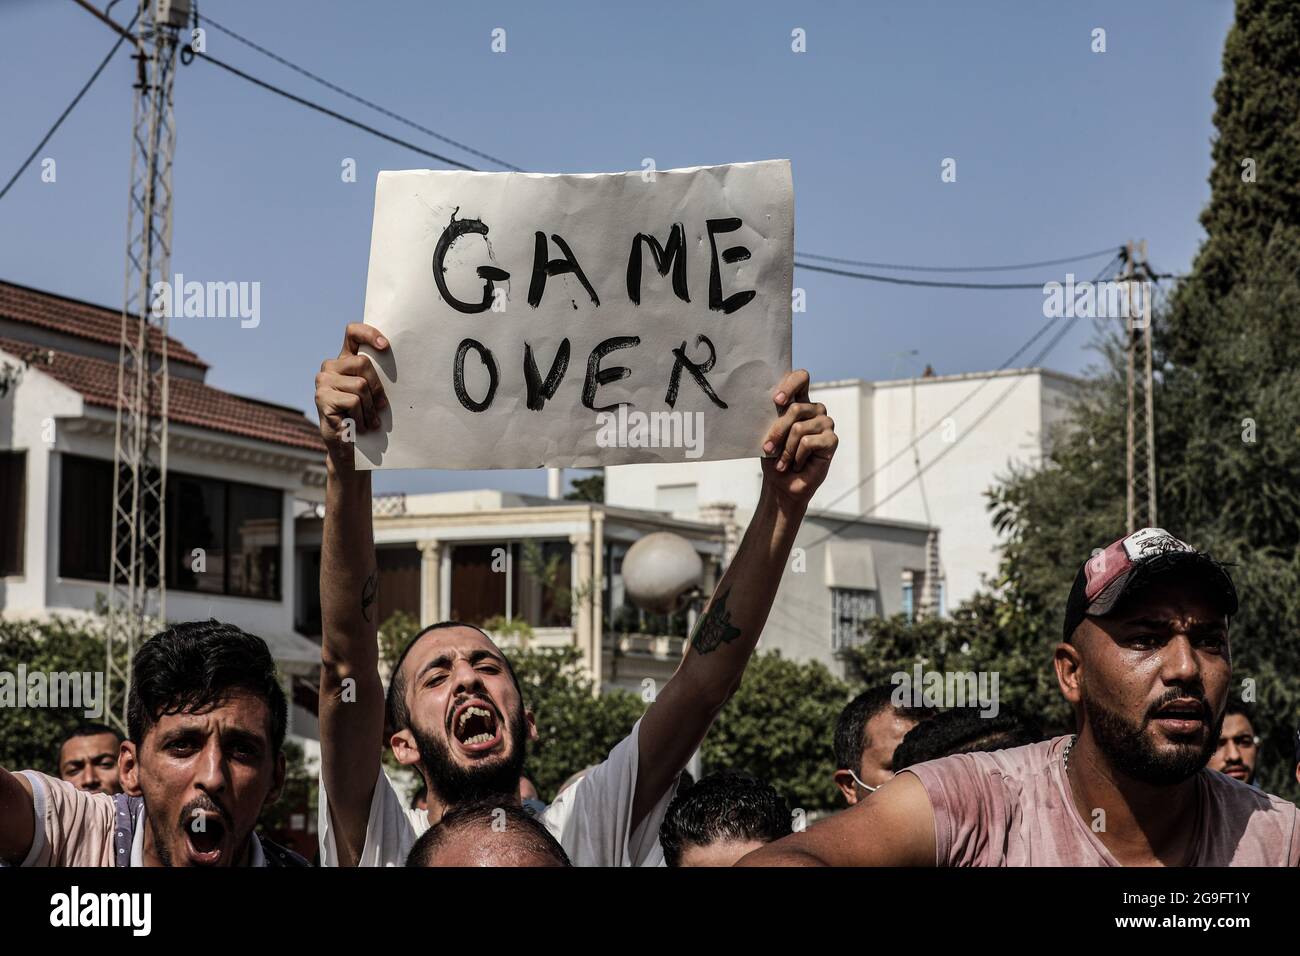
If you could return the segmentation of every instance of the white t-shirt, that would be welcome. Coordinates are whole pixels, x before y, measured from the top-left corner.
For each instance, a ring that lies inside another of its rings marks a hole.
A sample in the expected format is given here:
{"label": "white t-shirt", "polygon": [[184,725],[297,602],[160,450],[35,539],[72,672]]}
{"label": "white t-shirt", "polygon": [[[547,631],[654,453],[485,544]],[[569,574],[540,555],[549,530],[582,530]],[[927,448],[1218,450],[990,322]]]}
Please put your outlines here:
{"label": "white t-shirt", "polygon": [[[538,818],[567,852],[574,866],[663,866],[663,855],[658,839],[660,825],[678,784],[674,782],[633,832],[629,832],[638,770],[638,721],[629,735],[613,748],[607,759],[558,796]],[[374,790],[359,866],[404,866],[411,847],[430,826],[426,811],[409,809],[381,769]],[[319,823],[321,866],[339,866],[337,848],[322,778],[319,802]]]}

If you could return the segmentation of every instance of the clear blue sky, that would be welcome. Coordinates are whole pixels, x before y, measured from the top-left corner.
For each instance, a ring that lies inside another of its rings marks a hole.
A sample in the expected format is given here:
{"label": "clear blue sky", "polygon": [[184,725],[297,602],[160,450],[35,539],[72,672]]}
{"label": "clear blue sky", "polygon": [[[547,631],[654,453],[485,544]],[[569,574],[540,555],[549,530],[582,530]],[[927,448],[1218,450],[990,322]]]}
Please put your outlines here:
{"label": "clear blue sky", "polygon": [[[646,156],[662,168],[773,158],[793,160],[798,250],[875,261],[941,265],[996,264],[1054,258],[1145,237],[1152,264],[1164,271],[1186,270],[1203,235],[1196,217],[1207,199],[1213,93],[1233,6],[1226,0],[1108,0],[1083,4],[1019,2],[851,2],[471,3],[205,0],[199,10],[306,68],[464,143],[536,172],[637,170]],[[212,385],[312,411],[313,377],[323,358],[336,354],[343,325],[362,314],[376,171],[437,165],[196,62],[178,74],[173,271],[191,278],[262,282],[261,325],[243,330],[233,320],[173,319],[172,333],[210,362]],[[57,183],[42,184],[38,162],[0,204],[0,274],[3,278],[116,307],[121,304],[133,66],[124,48],[42,154],[57,161]],[[794,359],[819,379],[913,375],[927,362],[943,374],[996,368],[1042,323],[1042,293],[910,289],[795,271],[809,310],[794,317]],[[0,181],[6,181],[111,46],[112,32],[70,0],[0,0]],[[472,164],[479,161],[353,104],[210,29],[209,52],[257,76]],[[541,472],[397,472],[380,475],[378,488],[410,490],[492,486],[541,492]],[[1090,327],[1080,324],[1044,364],[1079,372],[1091,362]],[[1095,260],[1072,267],[965,277],[993,281],[1044,281],[1100,268]],[[1090,51],[1092,28],[1107,30],[1107,53]],[[506,29],[507,53],[490,52],[491,30]],[[957,183],[939,179],[944,157],[957,159]],[[807,53],[791,52],[791,29],[807,31]],[[344,157],[357,160],[357,183],[340,181]],[[136,0],[121,0],[113,14],[125,22]]]}

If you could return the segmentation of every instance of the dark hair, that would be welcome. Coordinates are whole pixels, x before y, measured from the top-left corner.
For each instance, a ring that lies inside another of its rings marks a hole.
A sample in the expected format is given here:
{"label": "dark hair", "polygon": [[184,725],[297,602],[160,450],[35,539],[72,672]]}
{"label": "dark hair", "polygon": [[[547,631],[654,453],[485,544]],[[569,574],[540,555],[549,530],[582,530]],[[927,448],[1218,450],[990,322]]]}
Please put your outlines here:
{"label": "dark hair", "polygon": [[770,785],[743,771],[727,770],[707,775],[691,786],[687,792],[677,794],[667,809],[659,834],[667,866],[678,867],[684,849],[691,846],[703,847],[727,840],[757,840],[766,843],[790,834],[792,830],[791,812],[787,804]]}
{"label": "dark hair", "polygon": [[281,751],[287,727],[287,704],[267,642],[230,624],[211,620],[176,624],[150,638],[137,651],[132,664],[132,680],[128,703],[128,730],[130,739],[138,745],[162,716],[184,712],[201,712],[217,705],[234,690],[244,690],[264,700],[270,714],[270,737],[274,754]]}
{"label": "dark hair", "polygon": [[[470,830],[508,833],[513,844],[529,853],[549,857],[561,866],[572,866],[569,858],[562,846],[541,822],[520,807],[497,799],[488,798],[459,804],[446,812],[438,823],[429,828],[416,842],[408,854],[406,867],[429,867],[435,852],[453,836],[465,830]],[[494,825],[503,820],[506,827],[501,831]]]}
{"label": "dark hair", "polygon": [[[495,646],[490,637],[479,627],[459,621],[447,620],[425,627],[412,637],[404,647],[392,669],[385,701],[385,737],[410,726],[410,715],[405,696],[405,680],[402,674],[402,666],[408,654],[420,639],[432,631],[460,627],[476,630]],[[521,697],[523,696],[522,687],[508,658],[502,651],[501,656],[505,663],[505,667]]]}
{"label": "dark hair", "polygon": [[[858,695],[842,710],[837,720],[834,735],[834,752],[837,769],[859,772],[862,755],[869,745],[866,735],[866,725],[877,715],[893,705],[892,698],[896,687],[891,683],[871,688]],[[918,721],[925,721],[936,713],[931,707],[895,707],[896,715]]]}
{"label": "dark hair", "polygon": [[1041,730],[1037,722],[1004,708],[997,716],[985,718],[980,716],[978,711],[967,709],[950,710],[922,722],[908,732],[894,752],[894,769],[898,771],[910,766],[958,753],[995,751],[1035,743],[1041,739]]}
{"label": "dark hair", "polygon": [[63,747],[72,740],[79,737],[111,734],[120,744],[121,736],[117,730],[106,724],[94,722],[82,722],[63,738],[56,748],[56,766],[61,767]]}
{"label": "dark hair", "polygon": [[1257,726],[1253,709],[1243,702],[1231,701],[1225,706],[1224,716],[1236,715],[1240,715],[1246,718],[1254,732]]}

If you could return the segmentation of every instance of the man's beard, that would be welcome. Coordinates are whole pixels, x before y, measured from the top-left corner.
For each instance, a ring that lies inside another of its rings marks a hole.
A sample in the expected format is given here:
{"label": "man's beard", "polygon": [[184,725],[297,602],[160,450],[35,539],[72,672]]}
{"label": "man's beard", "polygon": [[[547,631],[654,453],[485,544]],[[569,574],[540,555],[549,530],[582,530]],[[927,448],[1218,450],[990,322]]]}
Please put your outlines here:
{"label": "man's beard", "polygon": [[[1171,786],[1186,781],[1207,765],[1217,748],[1217,742],[1223,718],[1216,721],[1199,749],[1190,744],[1177,744],[1173,750],[1159,750],[1147,734],[1144,722],[1133,723],[1117,713],[1090,701],[1087,707],[1087,721],[1099,748],[1115,769],[1136,780],[1155,786]],[[1200,695],[1188,694],[1200,700]]]}
{"label": "man's beard", "polygon": [[427,776],[431,795],[436,794],[444,804],[450,806],[469,801],[493,797],[512,797],[517,792],[526,754],[527,729],[521,710],[510,723],[510,739],[514,748],[513,752],[488,758],[467,766],[456,763],[450,751],[450,742],[427,733],[412,723],[411,728]]}

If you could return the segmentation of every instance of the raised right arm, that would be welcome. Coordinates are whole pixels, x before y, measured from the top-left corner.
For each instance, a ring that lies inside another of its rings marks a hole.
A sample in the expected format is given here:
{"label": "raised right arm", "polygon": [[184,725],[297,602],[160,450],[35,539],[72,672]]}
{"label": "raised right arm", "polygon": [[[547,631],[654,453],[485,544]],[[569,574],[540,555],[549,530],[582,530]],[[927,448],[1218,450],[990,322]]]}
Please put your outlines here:
{"label": "raised right arm", "polygon": [[368,358],[356,352],[361,343],[382,351],[389,345],[373,326],[350,324],[339,357],[325,362],[316,379],[316,399],[322,435],[328,448],[328,475],[321,555],[320,590],[322,633],[320,700],[321,770],[341,865],[355,865],[363,849],[370,806],[380,766],[384,713],[383,690],[378,668],[377,627],[377,570],[372,531],[370,473],[353,468],[353,441],[355,434],[379,426],[379,411],[386,403],[382,386]]}

